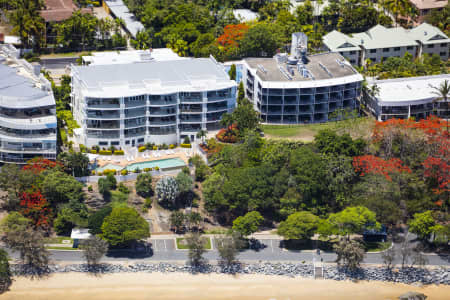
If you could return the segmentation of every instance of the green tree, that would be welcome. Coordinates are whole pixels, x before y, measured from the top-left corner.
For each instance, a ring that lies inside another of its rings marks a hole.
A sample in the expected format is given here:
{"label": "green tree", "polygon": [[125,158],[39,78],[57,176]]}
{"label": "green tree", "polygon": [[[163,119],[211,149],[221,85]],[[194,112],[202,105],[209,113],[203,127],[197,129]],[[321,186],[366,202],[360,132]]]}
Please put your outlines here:
{"label": "green tree", "polygon": [[174,230],[175,232],[179,232],[184,226],[186,219],[186,217],[184,213],[180,211],[176,211],[172,212],[169,219],[171,226]]}
{"label": "green tree", "polygon": [[88,224],[89,232],[94,235],[96,235],[102,233],[101,228],[102,225],[105,218],[111,214],[112,210],[111,206],[106,206],[91,214],[88,219]]}
{"label": "green tree", "polygon": [[107,253],[108,249],[108,243],[104,240],[96,236],[93,236],[86,240],[85,240],[81,243],[81,247],[83,250],[83,255],[86,260],[88,267],[90,268],[94,266],[99,265],[98,264],[103,256]]}
{"label": "green tree", "polygon": [[238,128],[241,136],[243,136],[245,132],[254,130],[258,127],[260,119],[258,113],[254,109],[252,103],[247,99],[243,99],[239,104],[237,108],[233,111],[232,116],[234,122]]}
{"label": "green tree", "polygon": [[138,174],[137,179],[135,185],[136,192],[139,196],[144,197],[144,198],[153,196],[152,177],[150,173],[142,173]]}
{"label": "green tree", "polygon": [[336,262],[343,265],[351,270],[355,270],[359,268],[360,264],[364,259],[365,253],[362,245],[358,242],[354,240],[345,240],[341,239],[339,243],[338,243],[333,246],[335,253],[336,251],[337,257]]}
{"label": "green tree", "polygon": [[245,98],[245,94],[244,85],[242,81],[239,83],[238,90],[238,94],[237,101],[238,107],[244,99]]}
{"label": "green tree", "polygon": [[0,294],[4,293],[4,292],[8,291],[13,281],[12,276],[12,272],[11,272],[9,263],[8,258],[8,254],[5,250],[1,249],[0,250]]}
{"label": "green tree", "polygon": [[80,152],[62,152],[58,155],[58,159],[64,166],[64,171],[69,174],[76,177],[87,176],[89,175],[89,161],[88,156]]}
{"label": "green tree", "polygon": [[365,207],[361,206],[357,206],[355,207],[348,207],[342,211],[338,213],[331,214],[328,218],[329,223],[336,228],[337,232],[341,235],[348,235],[357,233],[361,233],[366,228],[376,228],[380,226],[376,221],[376,214]]}
{"label": "green tree", "polygon": [[351,156],[349,157],[359,156],[363,154],[366,143],[363,139],[359,138],[360,139],[353,140],[349,134],[338,135],[335,131],[329,129],[325,129],[319,131],[317,135],[314,138],[315,144],[321,153],[327,154],[340,155]]}
{"label": "green tree", "polygon": [[258,24],[250,28],[241,41],[240,47],[242,52],[243,56],[252,57],[258,57],[262,56],[267,57],[272,57],[275,53],[276,49],[279,47],[279,43],[274,31],[273,31],[271,26],[265,23],[258,23]]}
{"label": "green tree", "polygon": [[203,144],[204,142],[205,144],[205,139],[208,133],[206,130],[201,129],[201,130],[198,131],[196,135],[196,137],[201,139]]}
{"label": "green tree", "polygon": [[244,247],[245,243],[240,233],[235,231],[230,231],[224,236],[215,238],[217,248],[219,253],[220,259],[220,263],[223,265],[228,266],[232,265],[237,262],[237,257],[240,250]]}
{"label": "green tree", "polygon": [[45,24],[44,20],[40,15],[39,11],[43,9],[44,7],[43,1],[37,0],[12,0],[7,2],[10,9],[6,14],[9,22],[13,27],[12,33],[18,35],[25,48],[29,48],[32,47],[39,50],[41,46],[44,42],[43,38],[45,31]]}
{"label": "green tree", "polygon": [[83,185],[79,182],[73,177],[63,172],[59,171],[55,171],[51,170],[43,173],[43,181],[41,187],[42,192],[48,200],[48,201],[54,205],[66,203],[70,200],[74,200],[79,202],[83,200],[84,196],[83,190]]}
{"label": "green tree", "polygon": [[278,230],[278,234],[282,236],[286,239],[308,239],[312,237],[317,230],[320,220],[318,217],[306,211],[298,212],[291,215],[284,221],[280,223]]}
{"label": "green tree", "polygon": [[26,229],[30,226],[30,219],[23,217],[20,213],[16,212],[10,212],[2,221],[0,227],[2,232],[6,234],[11,231],[12,232],[18,232],[22,231]]}
{"label": "green tree", "polygon": [[230,69],[228,73],[229,74],[229,78],[232,80],[236,80],[236,65],[234,64],[233,63],[230,67]]}
{"label": "green tree", "polygon": [[150,35],[147,31],[138,31],[136,35],[136,38],[131,40],[131,45],[136,49],[141,50],[145,50],[150,48],[152,43],[152,39]]}
{"label": "green tree", "polygon": [[187,173],[179,172],[175,179],[177,183],[179,192],[182,193],[187,193],[191,191],[193,186],[193,181],[190,175],[186,174]]}
{"label": "green tree", "polygon": [[61,46],[66,49],[79,50],[85,51],[85,47],[93,47],[96,41],[97,28],[99,20],[93,15],[89,14],[85,14],[80,11],[82,10],[78,10],[73,13],[71,17],[63,22],[53,25],[54,30],[57,36],[56,41]]}
{"label": "green tree", "polygon": [[450,93],[450,82],[447,80],[443,81],[438,87],[433,87],[434,91],[433,92],[437,97],[435,98],[433,102],[438,102],[442,101],[444,103],[445,111],[445,112],[442,117],[446,118],[447,126],[447,134],[449,131],[448,120],[450,116],[449,109],[449,103],[448,101]]}
{"label": "green tree", "polygon": [[409,231],[416,234],[422,240],[427,240],[430,236],[433,231],[436,224],[436,222],[432,215],[432,211],[426,211],[422,213],[418,213],[414,214],[414,218],[413,219],[409,221],[408,226],[409,224]]}
{"label": "green tree", "polygon": [[135,209],[128,207],[116,207],[118,208],[113,208],[111,214],[104,219],[101,229],[102,231],[101,238],[105,239],[111,246],[127,246],[138,240],[150,237],[149,225],[145,219],[141,217]]}
{"label": "green tree", "polygon": [[80,227],[84,227],[88,226],[88,218],[89,214],[87,208],[85,204],[74,200],[70,200],[69,203],[63,205],[60,210],[57,217],[54,221],[54,228],[57,234],[62,235],[70,235],[71,230],[76,226]]}
{"label": "green tree", "polygon": [[241,235],[245,237],[250,235],[258,230],[259,227],[264,220],[260,213],[256,211],[251,211],[253,212],[249,212],[243,216],[241,216],[237,218],[233,221],[233,227],[232,225],[233,230],[234,230],[238,232],[242,234]]}
{"label": "green tree", "polygon": [[186,236],[186,239],[188,247],[188,255],[189,263],[193,266],[199,266],[205,263],[205,260],[203,256],[206,251],[205,246],[205,241],[199,232],[194,232]]}

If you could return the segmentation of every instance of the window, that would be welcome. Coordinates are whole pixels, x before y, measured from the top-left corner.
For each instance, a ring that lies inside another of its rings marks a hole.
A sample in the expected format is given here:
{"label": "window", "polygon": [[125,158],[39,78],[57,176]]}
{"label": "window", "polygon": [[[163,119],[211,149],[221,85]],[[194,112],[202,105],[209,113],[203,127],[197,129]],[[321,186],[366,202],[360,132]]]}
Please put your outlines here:
{"label": "window", "polygon": [[144,138],[139,138],[137,142],[139,143],[143,143],[144,142]]}
{"label": "window", "polygon": [[446,57],[445,56],[448,54],[445,52],[440,52],[440,56]]}
{"label": "window", "polygon": [[376,53],[377,51],[377,49],[370,49],[370,53]]}
{"label": "window", "polygon": [[389,52],[390,50],[390,48],[383,48],[383,52]]}
{"label": "window", "polygon": [[108,142],[101,141],[103,142],[99,142],[99,146],[107,146],[108,144]]}
{"label": "window", "polygon": [[377,58],[375,57],[369,59],[374,63],[378,62],[377,61]]}
{"label": "window", "polygon": [[127,145],[129,145],[130,144],[130,140],[126,140],[125,143]]}
{"label": "window", "polygon": [[383,57],[382,60],[385,61],[389,58],[387,57]]}
{"label": "window", "polygon": [[447,47],[448,44],[446,43],[441,43],[440,46],[443,47]]}
{"label": "window", "polygon": [[407,50],[413,50],[414,48],[414,46],[407,46]]}
{"label": "window", "polygon": [[429,49],[434,48],[434,44],[431,44],[426,47]]}
{"label": "window", "polygon": [[351,64],[355,64],[357,62],[353,59],[351,59],[350,62]]}
{"label": "window", "polygon": [[120,142],[118,141],[111,141],[111,146],[116,146],[120,145]]}
{"label": "window", "polygon": [[352,55],[356,54],[356,51],[350,51],[350,55]]}
{"label": "window", "polygon": [[394,51],[400,51],[400,47],[396,47],[395,46]]}

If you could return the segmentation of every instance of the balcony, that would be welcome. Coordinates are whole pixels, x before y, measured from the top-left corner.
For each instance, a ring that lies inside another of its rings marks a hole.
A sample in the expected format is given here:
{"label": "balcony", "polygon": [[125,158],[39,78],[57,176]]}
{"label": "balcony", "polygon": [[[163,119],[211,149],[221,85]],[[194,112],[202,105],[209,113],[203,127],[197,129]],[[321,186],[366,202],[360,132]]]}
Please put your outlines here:
{"label": "balcony", "polygon": [[297,96],[299,94],[299,90],[297,89],[285,89],[284,91],[284,95],[287,96]]}
{"label": "balcony", "polygon": [[120,103],[119,99],[99,99],[95,100],[86,100],[87,108],[102,109],[120,109]]}
{"label": "balcony", "polygon": [[142,136],[146,135],[146,127],[141,127],[143,128],[138,128],[129,130],[125,130],[124,133],[125,138],[128,138]]}
{"label": "balcony", "polygon": [[116,133],[103,132],[101,133],[89,133],[85,136],[87,136],[87,138],[101,139],[116,139],[120,138],[120,134],[118,132]]}
{"label": "balcony", "polygon": [[208,102],[225,100],[232,97],[232,94],[230,89],[226,89],[228,90],[217,91],[213,91],[207,92],[207,94]]}
{"label": "balcony", "polygon": [[140,119],[127,120],[125,121],[124,126],[126,128],[130,128],[144,126],[146,125],[146,119],[144,118],[138,118]]}
{"label": "balcony", "polygon": [[323,113],[327,112],[328,108],[327,105],[325,105],[319,104],[321,105],[315,105],[314,108],[314,112],[317,113]]}
{"label": "balcony", "polygon": [[157,128],[149,127],[148,130],[148,134],[153,135],[162,135],[175,134],[176,132],[176,126],[169,126],[167,127],[160,127],[162,128],[155,127]]}
{"label": "balcony", "polygon": [[203,102],[203,98],[201,93],[195,92],[193,93],[180,93],[180,99],[181,103],[202,102]]}
{"label": "balcony", "polygon": [[104,130],[119,129],[120,127],[120,122],[118,121],[103,121],[87,120],[87,125],[86,125],[88,129],[100,129]]}
{"label": "balcony", "polygon": [[207,114],[207,122],[217,122],[221,120],[223,113],[210,113],[212,114]]}
{"label": "balcony", "polygon": [[224,104],[218,105],[207,105],[207,112],[222,111],[226,111],[228,108],[226,101]]}
{"label": "balcony", "polygon": [[298,104],[297,97],[295,96],[285,96],[284,99],[284,104],[287,105],[296,105]]}
{"label": "balcony", "polygon": [[55,115],[55,113],[52,113],[52,110],[55,111],[55,107],[51,107],[49,108],[42,108],[20,109],[14,109],[0,108],[0,116],[4,117],[5,118],[26,119],[43,117],[48,116]]}
{"label": "balcony", "polygon": [[171,117],[160,117],[162,118],[154,117],[150,117],[149,120],[149,126],[169,125],[174,125],[177,123],[176,118],[175,116]]}
{"label": "balcony", "polygon": [[197,131],[201,130],[201,126],[199,123],[198,125],[194,126],[196,125],[182,125],[180,126],[180,130],[183,132],[199,132]]}
{"label": "balcony", "polygon": [[202,121],[202,117],[198,116],[198,117],[195,115],[191,115],[185,116],[181,115],[179,121],[180,119],[180,123],[201,123]]}
{"label": "balcony", "polygon": [[329,96],[326,94],[316,94],[315,97],[315,103],[327,103],[329,100]]}
{"label": "balcony", "polygon": [[149,105],[152,106],[161,106],[176,105],[177,103],[177,99],[176,95],[172,95],[152,95],[149,97],[150,103]]}
{"label": "balcony", "polygon": [[154,116],[173,115],[174,115],[178,112],[176,112],[176,108],[174,105],[173,107],[167,108],[155,108],[151,107],[149,113],[149,115]]}
{"label": "balcony", "polygon": [[102,111],[98,110],[100,111],[88,111],[86,115],[88,119],[118,119],[120,118],[120,114],[119,111],[111,112],[106,111]]}
{"label": "balcony", "polygon": [[134,110],[125,110],[125,118],[129,118],[144,117],[146,116],[146,109],[136,109]]}
{"label": "balcony", "polygon": [[0,127],[0,135],[8,136],[23,139],[31,139],[56,138],[56,129],[52,129],[32,130],[25,130],[13,129],[4,127]]}
{"label": "balcony", "polygon": [[143,101],[125,101],[124,103],[126,108],[136,107],[140,107],[145,106],[147,105],[147,101],[145,100],[141,100]]}

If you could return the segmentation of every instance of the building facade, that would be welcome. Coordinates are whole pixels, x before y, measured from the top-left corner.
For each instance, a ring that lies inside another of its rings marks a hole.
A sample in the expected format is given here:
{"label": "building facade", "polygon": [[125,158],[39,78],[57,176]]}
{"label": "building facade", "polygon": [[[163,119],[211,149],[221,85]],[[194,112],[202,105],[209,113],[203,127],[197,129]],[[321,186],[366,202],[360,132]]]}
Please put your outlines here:
{"label": "building facade", "polygon": [[379,121],[384,121],[393,118],[407,119],[411,117],[417,120],[426,118],[432,114],[442,118],[450,118],[449,112],[444,101],[436,102],[437,95],[435,93],[437,88],[446,80],[450,81],[450,74],[443,74],[441,75],[403,78],[383,80],[377,80],[369,81],[369,86],[375,85],[379,88],[379,92],[375,96],[365,95],[364,100],[365,105]]}
{"label": "building facade", "polygon": [[167,61],[158,61],[124,64],[81,66],[72,66],[72,101],[74,118],[81,125],[79,142],[89,147],[97,145],[101,147],[112,146],[125,148],[142,145],[149,142],[159,144],[168,144],[181,143],[186,135],[192,140],[196,140],[196,135],[199,130],[215,130],[219,128],[222,114],[233,110],[236,102],[236,83],[229,78],[223,67],[211,57],[204,59],[190,59]]}
{"label": "building facade", "polygon": [[444,8],[444,7],[448,5],[448,0],[409,0],[410,3],[416,8],[418,12],[418,16],[417,21],[418,23],[422,23],[425,19],[427,15],[431,12],[435,10],[440,10]]}
{"label": "building facade", "polygon": [[399,27],[391,28],[387,28],[381,25],[377,25],[365,32],[346,35],[337,31],[333,31],[324,36],[323,40],[326,50],[339,53],[347,59],[352,65],[363,65],[369,59],[374,63],[379,63],[390,57],[402,57],[407,53],[411,54],[415,59],[426,53],[431,55],[436,54],[443,60],[448,60],[449,56],[450,39],[439,29],[426,23],[424,23],[414,28],[409,30]]}
{"label": "building facade", "polygon": [[22,164],[33,158],[38,156],[54,160],[57,152],[57,124],[55,100],[51,88],[50,82],[41,74],[39,64],[32,65],[19,57],[19,51],[12,46],[6,44],[0,46],[0,162]]}
{"label": "building facade", "polygon": [[324,53],[310,56],[306,55],[307,44],[306,37],[302,34],[293,34],[293,44],[290,57],[285,54],[278,54],[273,58],[244,58],[242,80],[244,82],[246,97],[252,101],[255,108],[260,114],[263,123],[284,124],[311,123],[325,122],[338,119],[340,110],[344,109],[350,111],[357,109],[362,85],[363,78],[339,53]]}

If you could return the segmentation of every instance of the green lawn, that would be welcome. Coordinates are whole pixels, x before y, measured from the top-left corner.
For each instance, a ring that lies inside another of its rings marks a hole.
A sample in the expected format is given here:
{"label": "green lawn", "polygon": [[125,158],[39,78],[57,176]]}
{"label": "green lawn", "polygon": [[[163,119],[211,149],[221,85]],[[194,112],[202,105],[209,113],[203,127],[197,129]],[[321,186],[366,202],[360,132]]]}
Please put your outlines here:
{"label": "green lawn", "polygon": [[46,249],[53,250],[65,250],[78,251],[82,251],[81,249],[69,247],[45,247]]}
{"label": "green lawn", "polygon": [[128,198],[128,194],[123,193],[119,191],[111,191],[111,207],[113,208],[120,207],[124,207],[128,206],[127,202]]}
{"label": "green lawn", "polygon": [[372,123],[372,119],[365,117],[354,119],[334,122],[311,124],[280,125],[260,125],[266,137],[275,139],[286,138],[299,140],[305,142],[309,142],[313,141],[314,137],[320,130],[327,129],[333,129],[339,131],[346,132],[356,136],[366,135],[369,128]]}
{"label": "green lawn", "polygon": [[69,238],[71,237],[58,236],[56,237],[52,237],[46,238],[44,242],[47,244],[60,244],[65,245],[61,242],[64,240],[70,240],[71,243],[73,243],[73,239]]}
{"label": "green lawn", "polygon": [[365,244],[364,242],[365,251],[368,252],[378,252],[383,251],[388,249],[392,244],[391,242],[370,242],[372,243],[367,242]]}
{"label": "green lawn", "polygon": [[[176,238],[176,242],[177,246],[178,249],[182,249],[186,250],[190,248],[184,243],[185,238]],[[211,243],[211,239],[209,238],[205,238],[204,236],[204,241],[205,249],[210,250],[212,249]]]}

